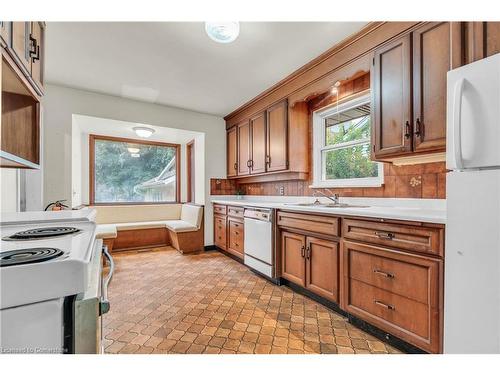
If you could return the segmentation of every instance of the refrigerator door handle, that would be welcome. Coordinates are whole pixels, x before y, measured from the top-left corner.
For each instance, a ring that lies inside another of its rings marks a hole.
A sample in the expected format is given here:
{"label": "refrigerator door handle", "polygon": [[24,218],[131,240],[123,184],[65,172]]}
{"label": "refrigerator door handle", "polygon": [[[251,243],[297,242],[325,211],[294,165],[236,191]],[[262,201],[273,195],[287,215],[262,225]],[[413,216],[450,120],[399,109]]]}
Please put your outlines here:
{"label": "refrigerator door handle", "polygon": [[464,83],[465,85],[465,80],[463,78],[456,82],[454,90],[453,121],[453,146],[456,169],[460,170],[463,169],[463,164],[461,142],[461,122],[462,102]]}

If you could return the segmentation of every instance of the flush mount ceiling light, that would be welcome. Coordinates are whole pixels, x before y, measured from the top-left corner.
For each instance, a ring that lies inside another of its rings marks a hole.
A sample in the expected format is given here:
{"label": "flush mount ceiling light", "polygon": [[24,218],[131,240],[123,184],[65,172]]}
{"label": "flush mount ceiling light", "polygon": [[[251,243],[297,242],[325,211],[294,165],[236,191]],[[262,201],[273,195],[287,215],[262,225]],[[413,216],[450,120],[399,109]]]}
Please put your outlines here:
{"label": "flush mount ceiling light", "polygon": [[205,22],[205,30],[207,34],[210,38],[216,42],[221,43],[230,43],[234,41],[238,37],[239,33],[239,22]]}
{"label": "flush mount ceiling light", "polygon": [[146,127],[134,127],[133,129],[134,131],[137,135],[138,136],[142,138],[149,138],[155,131],[154,129]]}
{"label": "flush mount ceiling light", "polygon": [[128,149],[129,153],[133,154],[131,155],[133,156],[134,154],[138,154],[140,150],[139,148],[131,147],[126,148]]}

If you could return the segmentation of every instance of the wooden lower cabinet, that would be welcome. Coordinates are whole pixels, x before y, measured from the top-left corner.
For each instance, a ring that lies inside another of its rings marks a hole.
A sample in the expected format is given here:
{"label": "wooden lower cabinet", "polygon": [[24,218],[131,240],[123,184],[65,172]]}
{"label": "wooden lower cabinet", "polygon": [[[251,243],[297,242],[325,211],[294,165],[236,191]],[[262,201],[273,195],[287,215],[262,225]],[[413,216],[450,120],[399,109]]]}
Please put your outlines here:
{"label": "wooden lower cabinet", "polygon": [[442,352],[441,327],[443,304],[442,296],[443,268],[442,260],[424,256],[410,254],[373,245],[362,244],[343,240],[343,308],[348,312],[426,351],[433,353]]}
{"label": "wooden lower cabinet", "polygon": [[339,302],[339,244],[336,242],[284,231],[281,236],[282,270],[282,278],[290,281],[309,290],[314,293],[335,302]]}
{"label": "wooden lower cabinet", "polygon": [[227,246],[226,251],[227,251],[241,259],[243,259],[244,255],[244,235],[243,220],[236,218],[228,217],[227,222]]}
{"label": "wooden lower cabinet", "polygon": [[283,278],[303,287],[305,287],[305,251],[306,241],[305,236],[287,232],[282,232],[281,237],[281,254],[282,276]]}
{"label": "wooden lower cabinet", "polygon": [[214,216],[214,242],[216,246],[224,250],[226,250],[226,219],[228,219],[224,216]]}
{"label": "wooden lower cabinet", "polygon": [[313,292],[334,302],[339,302],[339,243],[312,237],[306,237],[306,288]]}

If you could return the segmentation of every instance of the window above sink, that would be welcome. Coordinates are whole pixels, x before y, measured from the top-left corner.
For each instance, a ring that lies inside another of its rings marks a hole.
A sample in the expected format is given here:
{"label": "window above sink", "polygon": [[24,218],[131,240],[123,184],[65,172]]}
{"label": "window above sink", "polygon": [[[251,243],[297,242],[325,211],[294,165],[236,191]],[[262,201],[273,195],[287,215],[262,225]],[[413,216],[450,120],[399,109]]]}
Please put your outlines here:
{"label": "window above sink", "polygon": [[371,119],[370,108],[370,94],[366,91],[354,98],[350,97],[346,100],[342,100],[326,108],[313,113],[313,148],[314,178],[312,188],[335,187],[360,187],[381,186],[383,182],[383,164],[371,161],[370,156]]}

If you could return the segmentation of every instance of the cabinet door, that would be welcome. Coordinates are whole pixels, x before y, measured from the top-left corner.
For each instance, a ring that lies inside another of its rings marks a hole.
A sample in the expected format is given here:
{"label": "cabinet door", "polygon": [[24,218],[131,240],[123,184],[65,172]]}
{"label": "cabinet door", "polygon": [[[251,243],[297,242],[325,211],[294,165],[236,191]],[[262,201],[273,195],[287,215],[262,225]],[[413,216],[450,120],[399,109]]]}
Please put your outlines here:
{"label": "cabinet door", "polygon": [[237,136],[237,127],[235,126],[227,131],[227,177],[233,177],[237,175],[238,169],[238,159]]}
{"label": "cabinet door", "polygon": [[31,43],[29,38],[30,34],[31,24],[30,22],[12,22],[12,50],[16,56],[19,62],[25,67],[27,72],[31,73],[31,62],[30,51]]}
{"label": "cabinet door", "polygon": [[482,59],[500,52],[500,22],[469,22],[467,25],[467,61],[468,63]]}
{"label": "cabinet door", "polygon": [[281,258],[282,264],[282,277],[296,284],[305,287],[305,249],[306,245],[305,236],[286,232],[282,232],[281,239],[282,254]]}
{"label": "cabinet door", "polygon": [[265,111],[255,116],[250,119],[251,143],[250,173],[255,174],[262,173],[266,171],[266,122]]}
{"label": "cabinet door", "polygon": [[40,22],[32,22],[31,27],[31,31],[30,38],[32,41],[31,47],[34,53],[30,56],[31,60],[31,75],[35,84],[37,85],[39,89],[43,89],[43,68],[44,58],[43,60],[44,52],[44,30]]}
{"label": "cabinet door", "polygon": [[[446,143],[446,100],[447,86],[446,82],[447,72],[452,68],[451,22],[430,22],[412,33],[413,41],[413,97],[414,151],[444,150]],[[456,47],[460,48],[460,39]]]}
{"label": "cabinet door", "polygon": [[287,101],[283,101],[274,105],[267,110],[267,171],[278,171],[287,169],[288,154],[287,145],[288,144],[287,133],[288,124],[287,117]]}
{"label": "cabinet door", "polygon": [[250,171],[249,167],[250,157],[250,128],[249,121],[247,120],[237,125],[237,134],[238,164],[238,168],[237,172],[238,176],[248,175]]}
{"label": "cabinet door", "polygon": [[6,46],[10,46],[10,36],[11,26],[12,22],[6,21],[0,21],[0,45],[5,47]]}
{"label": "cabinet door", "polygon": [[216,216],[214,216],[214,241],[216,246],[224,250],[226,250],[226,217]]}
{"label": "cabinet door", "polygon": [[319,239],[312,237],[307,237],[306,246],[306,288],[317,294],[335,302],[339,302],[339,244],[336,242]]}
{"label": "cabinet door", "polygon": [[383,158],[388,156],[399,155],[411,152],[412,148],[411,103],[411,51],[410,34],[379,48],[375,51],[372,69],[372,102],[373,106],[372,129],[375,158]]}

